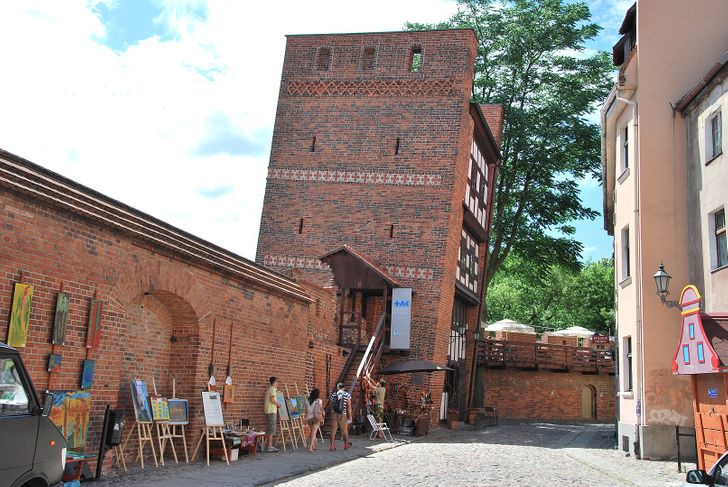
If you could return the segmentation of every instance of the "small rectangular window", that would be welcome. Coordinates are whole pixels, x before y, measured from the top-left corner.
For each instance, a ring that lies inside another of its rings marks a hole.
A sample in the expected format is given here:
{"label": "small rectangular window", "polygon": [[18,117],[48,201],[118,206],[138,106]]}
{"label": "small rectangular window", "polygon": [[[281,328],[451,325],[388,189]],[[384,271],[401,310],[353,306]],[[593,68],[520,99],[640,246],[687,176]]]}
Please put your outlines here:
{"label": "small rectangular window", "polygon": [[316,139],[315,135],[312,139],[312,140],[310,148],[310,152],[315,152],[316,148]]}
{"label": "small rectangular window", "polygon": [[421,70],[423,63],[423,52],[421,46],[412,46],[410,53],[410,63],[409,70],[412,72],[417,72]]}
{"label": "small rectangular window", "polygon": [[710,160],[716,157],[722,153],[722,115],[720,111],[712,116],[706,123],[706,159]]}
{"label": "small rectangular window", "polygon": [[375,56],[376,52],[374,47],[368,47],[363,50],[362,55],[362,70],[368,71],[369,70],[373,70],[375,65]]}
{"label": "small rectangular window", "polygon": [[624,365],[625,369],[624,378],[624,390],[628,392],[633,390],[632,360],[632,342],[631,337],[624,337]]}
{"label": "small rectangular window", "polygon": [[714,213],[715,250],[716,260],[716,268],[724,266],[728,264],[728,248],[726,236],[725,214],[725,210],[720,210]]}
{"label": "small rectangular window", "polygon": [[401,142],[399,137],[396,138],[395,149],[395,155],[398,155],[400,151],[400,146]]}
{"label": "small rectangular window", "polygon": [[298,234],[302,234],[303,233],[304,225],[304,218],[300,218],[299,223],[298,230]]}
{"label": "small rectangular window", "polygon": [[695,337],[694,330],[694,324],[689,324],[688,328],[689,332],[689,337],[692,341]]}
{"label": "small rectangular window", "polygon": [[629,168],[629,127],[625,126],[623,130],[622,139],[623,137],[622,152],[622,170],[625,170]]}
{"label": "small rectangular window", "polygon": [[389,237],[391,240],[394,236],[394,224],[390,224],[389,229]]}
{"label": "small rectangular window", "polygon": [[690,363],[690,355],[689,346],[687,345],[683,345],[683,358],[684,364],[689,365]]}
{"label": "small rectangular window", "polygon": [[622,267],[621,275],[623,280],[628,278],[631,274],[630,267],[630,236],[629,227],[627,227],[622,230],[621,235],[621,243],[622,257],[621,261]]}
{"label": "small rectangular window", "polygon": [[331,66],[331,62],[332,54],[331,49],[326,47],[321,47],[318,51],[316,63],[316,67],[318,71],[328,71]]}
{"label": "small rectangular window", "polygon": [[697,353],[698,361],[701,363],[705,363],[704,350],[703,344],[704,343],[700,342],[697,345]]}

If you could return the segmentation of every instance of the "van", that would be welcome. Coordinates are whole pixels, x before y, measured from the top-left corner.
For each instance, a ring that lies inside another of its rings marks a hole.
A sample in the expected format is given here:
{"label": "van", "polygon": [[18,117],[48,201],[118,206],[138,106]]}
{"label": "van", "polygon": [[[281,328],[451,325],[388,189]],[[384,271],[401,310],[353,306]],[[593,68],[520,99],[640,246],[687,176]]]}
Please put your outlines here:
{"label": "van", "polygon": [[44,404],[42,404],[19,354],[15,349],[0,342],[0,487],[54,487],[62,485],[62,478],[66,460],[66,440],[49,417],[52,401],[52,393],[46,392]]}

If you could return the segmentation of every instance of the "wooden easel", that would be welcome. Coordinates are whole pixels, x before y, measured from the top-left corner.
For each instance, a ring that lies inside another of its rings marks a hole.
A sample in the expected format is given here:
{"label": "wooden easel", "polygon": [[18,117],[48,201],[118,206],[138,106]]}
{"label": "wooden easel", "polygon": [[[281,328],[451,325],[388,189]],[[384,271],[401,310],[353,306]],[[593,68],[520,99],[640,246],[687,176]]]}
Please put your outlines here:
{"label": "wooden easel", "polygon": [[112,451],[115,459],[117,468],[123,467],[125,473],[128,471],[126,464],[125,459],[123,452],[122,445],[117,445],[112,447],[111,451]]}
{"label": "wooden easel", "polygon": [[[144,469],[144,455],[143,453],[144,447],[148,442],[152,452],[152,456],[157,467],[159,466],[156,454],[152,433],[152,422],[143,421],[143,422],[138,421],[139,413],[137,409],[136,402],[132,400],[133,407],[134,407],[136,422],[136,429],[138,436],[138,451],[137,456],[134,461],[140,461],[141,468]],[[135,429],[132,426],[126,439],[123,444],[122,451],[122,455]],[[132,396],[134,393],[132,390],[131,392]],[[134,378],[135,381],[140,379]]]}
{"label": "wooden easel", "polygon": [[[155,425],[157,434],[159,449],[159,464],[164,465],[164,452],[168,442],[171,447],[175,461],[175,463],[179,463],[178,460],[172,438],[168,420],[155,420]],[[156,383],[154,378],[152,378],[153,388],[155,397],[159,397],[156,387]]]}
{"label": "wooden easel", "polygon": [[[318,433],[320,440],[321,438],[322,443],[325,443],[322,432],[322,427],[318,427]],[[305,383],[305,392],[307,397],[310,396],[310,390],[307,383]],[[296,382],[295,386],[298,394],[298,386]]]}
{"label": "wooden easel", "polygon": [[[306,434],[304,430],[306,424],[305,415],[305,408],[303,413],[301,413],[301,406],[297,402],[298,417],[296,418],[291,417],[291,422],[292,432],[295,438],[297,432],[299,434],[302,441],[303,446],[307,448]],[[291,398],[289,391],[288,385],[286,383],[285,387],[288,400],[292,399]],[[290,410],[289,415],[290,417]]]}
{"label": "wooden easel", "polygon": [[[173,439],[178,438],[182,440],[182,442],[185,458],[186,463],[189,463],[186,435],[185,424],[176,424],[168,423],[169,433],[169,439],[171,444],[174,450]],[[179,399],[176,396],[176,379],[173,378],[173,390],[172,399]],[[180,428],[180,432],[176,431],[178,426]]]}
{"label": "wooden easel", "polygon": [[[208,404],[205,394],[211,394],[208,392],[203,392],[203,406],[205,414],[205,419],[206,425],[202,429],[202,434],[191,457],[195,458],[204,438],[206,443],[207,466],[209,466],[210,448],[210,441],[221,441],[224,457],[227,465],[230,464],[227,452],[223,428],[224,424],[222,413],[221,399],[219,393],[215,392],[216,398],[216,402]],[[211,410],[214,405],[215,410]]]}
{"label": "wooden easel", "polygon": [[[279,421],[279,431],[280,437],[284,451],[286,451],[286,439],[285,435],[288,433],[288,437],[290,442],[293,449],[298,449],[298,445],[292,431],[291,426],[291,419],[289,414],[285,414],[289,417],[285,421],[279,411],[278,417]],[[281,408],[286,408],[287,413],[287,406],[285,403],[285,396],[284,399],[284,403]]]}

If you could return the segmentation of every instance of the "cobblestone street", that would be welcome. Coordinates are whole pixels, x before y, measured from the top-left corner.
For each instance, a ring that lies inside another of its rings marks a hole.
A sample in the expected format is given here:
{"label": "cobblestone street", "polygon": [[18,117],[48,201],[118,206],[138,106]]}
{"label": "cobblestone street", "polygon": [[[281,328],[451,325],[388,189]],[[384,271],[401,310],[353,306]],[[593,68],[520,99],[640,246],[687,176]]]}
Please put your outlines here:
{"label": "cobblestone street", "polygon": [[229,467],[215,461],[209,468],[199,461],[188,465],[169,465],[156,469],[152,467],[143,472],[137,470],[124,476],[107,478],[101,485],[127,485],[157,487],[216,485],[238,486],[265,485],[303,486],[310,485],[432,485],[531,486],[681,486],[685,476],[677,472],[676,462],[638,461],[613,448],[613,425],[584,425],[508,422],[495,427],[470,432],[465,426],[459,431],[439,430],[410,442],[384,443],[370,442],[362,437],[355,437],[352,450],[331,452],[321,445],[313,456],[305,451],[271,454],[259,454],[256,459],[243,458]]}

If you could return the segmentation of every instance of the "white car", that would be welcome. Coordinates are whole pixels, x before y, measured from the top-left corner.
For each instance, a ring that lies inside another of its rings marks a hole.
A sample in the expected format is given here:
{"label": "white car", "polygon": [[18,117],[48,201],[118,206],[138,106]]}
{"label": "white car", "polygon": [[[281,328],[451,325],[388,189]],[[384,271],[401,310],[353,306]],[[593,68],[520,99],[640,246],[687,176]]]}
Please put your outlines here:
{"label": "white car", "polygon": [[719,487],[728,487],[728,452],[725,452],[719,459],[711,469],[707,472],[704,470],[692,470],[687,472],[686,481],[683,487],[691,487],[695,485],[705,485]]}

